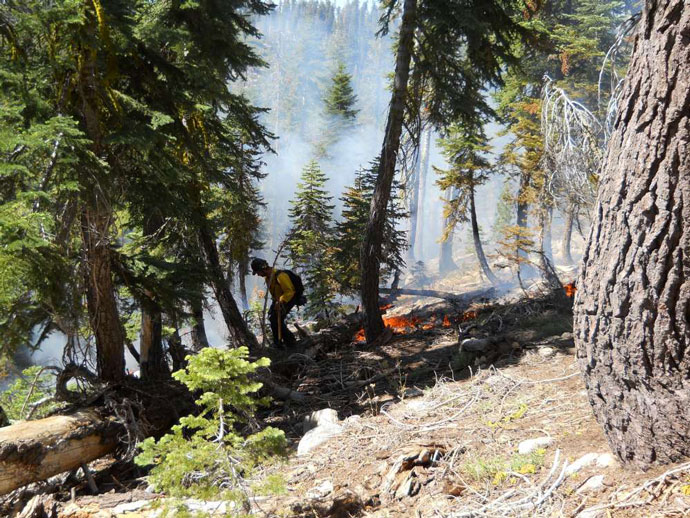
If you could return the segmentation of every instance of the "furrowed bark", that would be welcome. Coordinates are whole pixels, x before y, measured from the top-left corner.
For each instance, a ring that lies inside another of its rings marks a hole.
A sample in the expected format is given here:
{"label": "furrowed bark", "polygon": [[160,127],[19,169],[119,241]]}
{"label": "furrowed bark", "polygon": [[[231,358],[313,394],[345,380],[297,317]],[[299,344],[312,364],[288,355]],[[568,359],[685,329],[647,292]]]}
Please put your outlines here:
{"label": "furrowed bark", "polygon": [[578,358],[593,408],[612,448],[622,461],[646,468],[653,464],[674,462],[690,455],[690,408],[688,404],[690,361],[690,226],[690,39],[690,7],[682,0],[648,1],[641,19],[613,133],[607,150],[594,216],[583,260],[576,298],[574,327]]}
{"label": "furrowed bark", "polygon": [[117,381],[124,376],[125,361],[124,356],[124,331],[120,322],[111,270],[111,256],[109,235],[110,221],[110,214],[104,209],[99,210],[89,207],[82,211],[82,235],[85,260],[87,305],[91,327],[94,334],[96,345],[98,374],[104,381]]}
{"label": "furrowed bark", "polygon": [[365,333],[368,343],[376,340],[385,330],[378,303],[379,291],[381,245],[385,220],[401,137],[413,41],[416,13],[416,0],[405,0],[396,59],[396,66],[393,90],[377,179],[372,201],[370,215],[361,250],[362,285],[361,290],[362,304],[365,314],[364,325]]}

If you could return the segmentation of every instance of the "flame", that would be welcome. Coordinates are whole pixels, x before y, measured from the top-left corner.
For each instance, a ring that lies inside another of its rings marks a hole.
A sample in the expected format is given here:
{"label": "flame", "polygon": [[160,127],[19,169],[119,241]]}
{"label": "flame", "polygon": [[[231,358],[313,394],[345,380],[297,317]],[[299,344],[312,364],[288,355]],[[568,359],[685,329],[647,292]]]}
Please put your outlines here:
{"label": "flame", "polygon": [[444,315],[442,325],[444,328],[448,328],[451,327],[452,324],[450,318],[447,316],[449,315]]}
{"label": "flame", "polygon": [[462,314],[461,321],[464,322],[475,319],[478,315],[476,311],[468,311]]}
{"label": "flame", "polygon": [[572,298],[575,294],[577,290],[576,286],[574,281],[565,285],[564,284],[565,293],[568,298]]}
{"label": "flame", "polygon": [[382,306],[378,309],[381,311],[385,311],[393,307],[393,304],[387,304]]}

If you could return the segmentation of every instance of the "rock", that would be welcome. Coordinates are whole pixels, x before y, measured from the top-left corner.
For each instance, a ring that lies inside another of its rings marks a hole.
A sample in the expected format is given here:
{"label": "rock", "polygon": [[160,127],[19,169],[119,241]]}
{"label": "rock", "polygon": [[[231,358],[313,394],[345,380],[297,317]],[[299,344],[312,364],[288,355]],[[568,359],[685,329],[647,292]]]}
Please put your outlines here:
{"label": "rock", "polygon": [[337,424],[339,421],[337,411],[333,409],[327,408],[313,412],[304,418],[303,423],[303,433],[305,434],[312,429],[324,424]]}
{"label": "rock", "polygon": [[596,461],[596,465],[599,467],[609,467],[615,465],[616,461],[613,455],[609,453],[604,453],[599,455]]}
{"label": "rock", "polygon": [[579,458],[577,461],[576,461],[571,464],[566,468],[565,473],[568,476],[580,471],[583,468],[591,465],[595,463],[598,459],[599,455],[595,453],[589,453]]}
{"label": "rock", "polygon": [[589,478],[585,483],[580,486],[576,492],[578,494],[595,491],[599,490],[604,487],[604,475],[596,475]]}
{"label": "rock", "polygon": [[519,342],[515,341],[514,340],[511,344],[511,345],[514,350],[518,350],[521,349],[521,346]]}
{"label": "rock", "polygon": [[314,499],[322,498],[333,492],[334,488],[333,483],[329,480],[325,480],[320,484],[314,487],[307,492],[307,497]]}
{"label": "rock", "polygon": [[541,347],[538,349],[538,353],[542,358],[547,358],[551,357],[555,355],[556,351],[554,348],[550,347]]}
{"label": "rock", "polygon": [[605,516],[604,511],[602,510],[586,510],[586,509],[576,515],[576,518],[600,518],[604,516]]}
{"label": "rock", "polygon": [[460,351],[481,352],[485,352],[492,343],[490,339],[484,338],[466,338],[461,342],[460,347]]}
{"label": "rock", "polygon": [[297,454],[300,456],[308,453],[318,446],[332,438],[339,435],[344,431],[343,427],[335,423],[325,423],[310,430],[303,436],[298,445]]}
{"label": "rock", "polygon": [[563,340],[573,340],[573,333],[571,332],[564,332],[561,336],[560,338]]}
{"label": "rock", "polygon": [[551,437],[540,437],[538,438],[530,439],[520,442],[518,446],[518,454],[528,454],[540,448],[545,448],[551,445],[555,440]]}
{"label": "rock", "polygon": [[405,398],[413,398],[423,396],[424,394],[423,390],[422,390],[417,387],[410,387],[405,389],[403,396]]}

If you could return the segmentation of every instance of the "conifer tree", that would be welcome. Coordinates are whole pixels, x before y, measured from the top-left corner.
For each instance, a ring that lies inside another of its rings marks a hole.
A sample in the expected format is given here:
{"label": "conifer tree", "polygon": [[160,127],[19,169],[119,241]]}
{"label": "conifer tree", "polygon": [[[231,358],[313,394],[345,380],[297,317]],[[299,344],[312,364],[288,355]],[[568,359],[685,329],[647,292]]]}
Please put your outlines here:
{"label": "conifer tree", "polygon": [[[334,259],[336,266],[338,286],[341,293],[353,294],[359,289],[361,281],[360,252],[363,235],[369,218],[369,214],[378,168],[378,160],[374,160],[367,168],[361,168],[356,172],[354,184],[346,189],[342,197],[343,207],[341,220],[336,224],[336,234]],[[404,268],[405,264],[403,257],[407,247],[406,232],[398,229],[399,220],[408,217],[399,200],[400,184],[394,181],[387,211],[382,244],[381,277],[384,283],[393,275]]]}
{"label": "conifer tree", "polygon": [[359,110],[355,109],[357,99],[352,86],[352,76],[346,72],[344,63],[339,62],[336,71],[332,77],[327,93],[324,99],[324,125],[323,132],[317,145],[316,157],[329,157],[329,148],[339,140],[344,134],[349,129],[355,124],[356,117]]}
{"label": "conifer tree", "polygon": [[458,223],[470,221],[475,252],[482,271],[487,278],[494,284],[498,281],[489,266],[482,246],[475,204],[475,192],[477,187],[483,184],[488,180],[491,167],[486,155],[490,150],[485,133],[481,127],[467,126],[456,124],[450,127],[447,134],[441,141],[443,153],[450,167],[448,170],[435,169],[440,176],[436,184],[442,189],[452,191],[454,196],[449,199],[445,200],[444,212],[447,222],[443,237],[447,239]]}
{"label": "conifer tree", "polygon": [[332,198],[325,189],[327,178],[316,161],[312,159],[303,169],[295,198],[289,213],[291,228],[286,248],[294,268],[303,278],[308,302],[305,309],[308,316],[330,319],[335,309],[335,270],[332,258],[334,233],[332,212],[334,207],[331,203]]}
{"label": "conifer tree", "polygon": [[[186,229],[185,237],[202,238],[206,268],[200,269],[207,282],[214,286],[234,341],[253,346],[253,337],[247,330],[231,295],[223,291],[224,277],[217,258],[215,231],[208,219],[209,209],[202,193],[225,182],[227,166],[238,153],[237,127],[249,135],[246,145],[258,150],[268,146],[267,134],[257,119],[259,111],[228,89],[227,83],[261,62],[244,40],[257,32],[244,16],[265,13],[271,8],[262,2],[202,3],[60,2],[34,0],[0,5],[2,24],[0,115],[15,135],[0,143],[0,160],[13,174],[3,176],[3,210],[17,215],[5,228],[0,249],[22,259],[16,263],[31,270],[12,272],[48,284],[24,294],[11,293],[0,317],[0,326],[27,338],[36,325],[63,330],[71,342],[93,341],[99,376],[114,381],[124,376],[124,344],[126,340],[121,313],[126,302],[123,285],[148,316],[151,347],[160,345],[160,312],[186,301],[182,288],[188,264],[159,245],[174,236],[175,229]],[[129,238],[147,243],[130,249],[121,245]],[[29,239],[32,246],[16,246]],[[86,336],[77,336],[87,326]]]}

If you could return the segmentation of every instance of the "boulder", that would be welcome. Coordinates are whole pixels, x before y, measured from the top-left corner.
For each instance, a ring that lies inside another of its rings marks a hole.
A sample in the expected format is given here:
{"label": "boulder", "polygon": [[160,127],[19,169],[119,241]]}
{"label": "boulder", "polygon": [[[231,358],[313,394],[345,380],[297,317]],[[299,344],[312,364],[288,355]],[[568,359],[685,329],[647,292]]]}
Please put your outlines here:
{"label": "boulder", "polygon": [[334,423],[324,423],[310,430],[303,436],[298,445],[297,453],[299,456],[306,455],[318,446],[332,438],[341,434],[344,429],[341,425]]}
{"label": "boulder", "polygon": [[337,413],[334,409],[327,408],[313,412],[304,418],[303,423],[303,433],[305,434],[312,429],[324,424],[337,424],[339,421]]}

